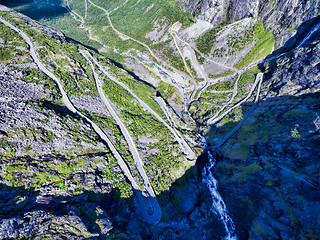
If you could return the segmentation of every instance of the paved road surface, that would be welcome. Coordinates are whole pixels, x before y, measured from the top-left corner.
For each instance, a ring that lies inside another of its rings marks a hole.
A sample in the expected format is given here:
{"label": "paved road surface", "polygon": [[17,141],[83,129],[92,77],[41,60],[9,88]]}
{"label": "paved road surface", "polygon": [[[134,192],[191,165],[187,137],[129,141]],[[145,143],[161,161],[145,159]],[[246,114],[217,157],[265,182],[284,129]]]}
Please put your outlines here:
{"label": "paved road surface", "polygon": [[261,75],[263,73],[258,73],[255,81],[250,91],[246,97],[238,103],[233,106],[223,113],[223,114],[216,118],[209,119],[207,123],[207,124],[212,125],[216,124],[217,123],[229,113],[234,109],[240,106],[241,105],[250,98],[254,90],[259,82],[260,78],[262,78]]}
{"label": "paved road surface", "polygon": [[103,91],[102,87],[102,83],[97,74],[94,66],[87,55],[87,51],[79,51],[84,57],[87,61],[92,69],[99,95],[113,118],[116,122],[125,138],[128,144],[138,171],[143,180],[145,189],[150,197],[154,198],[153,205],[152,204],[154,218],[160,220],[162,214],[154,192],[147,175],[144,169],[142,160],[137,149],[133,140],[127,129],[121,120],[116,113]]}
{"label": "paved road surface", "polygon": [[[88,118],[76,110],[77,109],[73,106],[64,90],[62,85],[59,79],[46,68],[41,62],[37,56],[35,50],[34,46],[29,37],[23,32],[2,18],[0,16],[0,22],[4,24],[20,34],[25,41],[26,41],[30,48],[30,54],[34,60],[39,69],[55,81],[63,97],[63,101],[64,103],[70,111],[76,114],[82,118],[89,123],[96,132],[107,145],[114,156],[118,162],[123,172],[130,182],[137,196],[139,203],[139,209],[143,217],[148,223],[152,224],[156,224],[160,221],[161,217],[161,212],[160,208],[158,209],[152,209],[155,214],[149,215],[146,205],[144,203],[144,199],[142,196],[140,188],[135,181],[129,169],[119,153],[103,131],[93,122]],[[155,198],[151,196],[150,200],[153,206],[159,206]],[[160,214],[159,214],[158,210],[160,210]]]}
{"label": "paved road surface", "polygon": [[175,138],[178,142],[181,148],[181,149],[189,160],[195,160],[196,156],[195,154],[190,147],[186,142],[182,136],[178,133],[171,127],[154,111],[144,102],[131,91],[126,85],[119,81],[105,70],[92,56],[88,51],[82,51],[83,54],[85,54],[90,57],[90,58],[99,69],[111,80],[120,86],[124,89],[138,101],[142,107],[146,110],[162,123],[163,123],[168,130],[173,134]]}
{"label": "paved road surface", "polygon": [[256,82],[259,82],[257,93],[254,103],[251,108],[249,112],[246,115],[231,132],[230,132],[220,141],[218,145],[211,147],[214,149],[216,149],[220,147],[237,131],[238,131],[245,122],[249,117],[255,109],[258,103],[260,94],[261,86],[263,79],[263,75],[262,73],[258,73],[256,77]]}
{"label": "paved road surface", "polygon": [[238,82],[241,76],[240,74],[239,74],[234,86],[233,91],[232,89],[232,93],[233,93],[231,98],[217,113],[207,121],[207,124],[210,125],[214,124],[218,118],[219,114],[232,103],[234,99],[238,93]]}
{"label": "paved road surface", "polygon": [[[166,67],[167,68],[166,71],[169,72],[171,72],[167,69],[170,69],[175,73],[183,78],[192,81],[190,82],[194,82],[194,80],[189,76],[183,72],[182,72],[178,70],[166,63],[162,60],[157,57],[148,45],[123,33],[122,33],[119,31],[114,27],[110,18],[110,12],[109,12],[105,9],[99,6],[92,2],[93,1],[88,0],[92,5],[101,10],[105,12],[106,15],[108,20],[111,27],[123,40],[127,40],[129,39],[136,42],[141,45],[145,47],[149,52],[152,57],[161,65]],[[116,10],[117,8],[113,10],[112,11],[112,12]],[[163,67],[161,67],[162,69],[163,71]]]}
{"label": "paved road surface", "polygon": [[191,77],[192,82],[194,86],[193,91],[189,98],[189,102],[191,102],[193,99],[196,91],[198,87],[197,88],[197,84],[191,71],[190,70],[190,69],[180,49],[177,41],[175,37],[177,35],[175,34],[170,32],[171,35],[174,41],[176,48],[178,51],[182,59],[184,64],[187,71]]}

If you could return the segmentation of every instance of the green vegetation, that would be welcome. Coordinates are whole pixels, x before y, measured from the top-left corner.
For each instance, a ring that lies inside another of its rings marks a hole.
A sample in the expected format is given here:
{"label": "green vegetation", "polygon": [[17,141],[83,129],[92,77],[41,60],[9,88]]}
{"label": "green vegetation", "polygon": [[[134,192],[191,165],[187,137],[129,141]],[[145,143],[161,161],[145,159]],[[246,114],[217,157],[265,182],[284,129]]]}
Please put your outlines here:
{"label": "green vegetation", "polygon": [[239,107],[234,109],[223,118],[218,124],[219,128],[220,127],[228,123],[233,122],[240,122],[243,118],[244,114],[242,113],[244,112],[242,108],[243,107]]}
{"label": "green vegetation", "polygon": [[10,59],[11,59],[12,50],[8,49],[9,48],[0,47],[0,61],[6,61]]}
{"label": "green vegetation", "polygon": [[259,139],[259,135],[258,133],[261,128],[260,128],[255,124],[245,124],[241,127],[241,131],[238,132],[239,139],[244,139],[250,144],[255,144],[255,142]]}
{"label": "green vegetation", "polygon": [[258,171],[262,170],[262,167],[259,165],[252,163],[254,164],[251,164],[243,168],[242,172],[240,172],[237,178],[237,179],[242,180],[246,180],[248,176],[248,174],[253,173],[253,174]]}
{"label": "green vegetation", "polygon": [[[213,55],[215,57],[222,57],[225,55],[232,55],[239,51],[243,49],[251,43],[254,42],[254,45],[250,52],[246,55],[243,60],[234,67],[241,69],[246,66],[252,62],[268,55],[272,51],[274,43],[274,38],[272,33],[267,31],[264,27],[262,22],[258,21],[255,25],[251,26],[247,29],[240,33],[235,33],[229,36],[227,40],[227,49],[224,47],[218,48],[214,50]],[[224,25],[222,24],[211,29],[199,37],[196,41],[197,47],[199,51],[205,54],[209,54],[216,39],[217,35]],[[195,53],[200,63],[200,54]],[[217,76],[211,76],[215,78],[220,77],[219,75]],[[232,74],[227,72],[226,75]]]}
{"label": "green vegetation", "polygon": [[175,47],[171,48],[170,45],[171,40],[172,40],[170,35],[170,39],[167,40],[163,42],[160,42],[156,44],[152,45],[152,47],[158,55],[159,55],[167,62],[173,67],[180,71],[184,72],[186,71],[185,66],[181,57],[178,52],[177,52]]}
{"label": "green vegetation", "polygon": [[194,50],[196,57],[199,63],[199,64],[203,64],[205,62],[205,58],[201,56],[201,54],[197,51]]}
{"label": "green vegetation", "polygon": [[297,131],[297,127],[295,127],[295,128],[291,130],[291,136],[295,138],[300,138],[301,137],[298,130]]}
{"label": "green vegetation", "polygon": [[[180,154],[176,156],[178,154],[172,154],[172,151],[176,151],[177,146],[173,137],[167,128],[150,114],[142,110],[142,108],[131,95],[118,85],[109,79],[105,78],[104,81],[103,89],[110,101],[117,105],[121,111],[121,115],[126,124],[131,135],[137,138],[140,136],[145,136],[151,139],[157,139],[157,143],[150,143],[148,147],[151,149],[157,149],[156,153],[149,156],[148,157],[145,164],[145,168],[147,173],[151,179],[151,184],[158,195],[161,191],[166,190],[171,183],[171,172],[175,169],[179,169],[183,158]],[[160,168],[162,172],[161,178],[157,172]]]}
{"label": "green vegetation", "polygon": [[27,53],[21,49],[28,47],[27,46],[27,45],[24,41],[20,35],[16,34],[16,32],[8,27],[1,23],[0,24],[0,39],[2,43],[1,43],[0,50],[0,61],[6,61],[10,60],[17,55],[23,55]]}
{"label": "green vegetation", "polygon": [[[86,28],[90,28],[92,33],[93,38],[100,40],[103,44],[109,47],[112,47],[116,49],[121,52],[124,52],[132,48],[141,50],[142,51],[146,51],[145,47],[138,43],[129,39],[124,40],[112,29],[110,25],[107,17],[104,11],[96,7],[91,4],[88,4],[87,16],[84,27]],[[84,4],[84,2],[78,0],[73,3],[71,7],[75,5]]]}
{"label": "green vegetation", "polygon": [[168,99],[167,100],[172,98],[174,93],[175,93],[175,89],[172,85],[162,81],[159,84],[159,85],[156,89],[161,95],[164,99]]}
{"label": "green vegetation", "polygon": [[200,91],[201,90],[196,90],[196,92],[194,96],[194,99],[197,99],[199,95]]}
{"label": "green vegetation", "polygon": [[232,93],[231,92],[221,93],[214,93],[206,92],[202,92],[202,100],[203,102],[207,101],[205,99],[207,98],[211,100],[208,100],[209,103],[222,103],[218,101],[219,99],[223,102],[227,101],[232,95]]}
{"label": "green vegetation", "polygon": [[233,89],[233,85],[234,81],[232,78],[231,80],[229,80],[221,82],[216,83],[209,86],[206,90],[209,91],[213,90],[218,91],[224,91],[231,90]]}
{"label": "green vegetation", "polygon": [[15,45],[19,44],[19,46],[27,47],[27,45],[24,41],[20,35],[19,35],[13,30],[2,23],[0,23],[0,35],[3,42],[1,43],[5,45],[10,44]]}
{"label": "green vegetation", "polygon": [[[50,185],[64,191],[70,192],[76,195],[82,193],[86,190],[96,191],[83,183],[77,175],[80,174],[95,173],[98,177],[103,178],[111,184],[113,188],[119,188],[121,197],[129,198],[132,194],[131,188],[128,183],[124,181],[124,174],[115,174],[113,170],[117,163],[112,154],[105,152],[103,156],[98,158],[94,157],[91,158],[80,152],[73,152],[69,154],[75,156],[77,153],[77,157],[69,157],[65,155],[63,161],[58,160],[62,156],[56,155],[57,160],[49,161],[33,159],[27,163],[23,158],[3,162],[5,164],[4,171],[2,171],[1,176],[4,182],[10,186],[15,187],[23,186],[27,189],[39,190],[39,188]],[[38,166],[42,169],[48,169],[45,171],[38,171],[34,166]],[[97,150],[86,151],[94,155]],[[108,165],[102,164],[106,159],[108,161]],[[101,189],[98,191],[104,193],[104,190]]]}
{"label": "green vegetation", "polygon": [[197,122],[201,124],[205,124],[207,120],[215,114],[220,108],[217,107],[212,105],[213,100],[209,100],[201,97],[200,100],[200,101],[193,102],[189,108],[189,112],[191,113],[193,118],[196,119]]}
{"label": "green vegetation", "polygon": [[[111,13],[110,17],[113,24],[115,28],[119,30],[119,31],[146,43],[151,45],[152,41],[146,38],[145,39],[145,35],[152,30],[157,23],[160,27],[165,27],[167,31],[169,27],[174,23],[178,21],[185,25],[190,25],[191,21],[187,18],[193,18],[189,13],[182,13],[175,3],[175,0],[164,0],[156,1],[150,0],[138,1],[134,0],[130,0],[115,11]],[[94,3],[104,8],[109,11],[119,6],[119,1],[113,1],[93,0]]]}
{"label": "green vegetation", "polygon": [[[48,118],[38,121],[45,126],[34,128],[29,126],[15,130],[14,134],[19,138],[29,138],[33,141],[45,143],[50,143],[55,137],[55,131],[48,130],[46,126],[50,115],[54,114],[66,137],[74,147],[70,152],[51,152],[54,154],[67,157],[65,161],[50,163],[34,160],[34,163],[48,169],[44,172],[38,171],[23,162],[22,158],[20,162],[13,159],[15,146],[9,141],[3,141],[4,149],[1,149],[1,159],[7,161],[8,168],[1,176],[9,186],[24,186],[29,189],[34,188],[38,190],[41,186],[51,185],[65,191],[79,194],[87,187],[76,179],[75,175],[84,169],[97,169],[97,166],[92,166],[92,160],[78,154],[89,150],[83,149],[84,143],[91,143],[97,145],[101,140],[81,119],[67,110],[59,98],[54,82],[37,69],[26,69],[23,81],[46,85],[46,94],[46,100],[42,99],[28,102],[32,107]],[[105,78],[104,90],[110,100],[120,112],[121,117],[124,121],[133,137],[139,142],[139,138],[143,136],[151,141],[143,144],[145,148],[155,150],[145,153],[150,155],[146,161],[146,169],[157,194],[166,189],[173,182],[172,173],[180,169],[185,158],[180,152],[178,144],[168,129],[140,106],[132,96],[122,88],[110,80]],[[56,39],[52,38],[51,34],[40,30],[42,27],[30,21],[28,27],[24,24],[18,27],[27,34],[37,46],[38,55],[44,65],[58,77],[71,100],[73,95],[79,97],[86,95],[97,98],[97,92],[91,68],[79,52],[82,47],[65,41],[61,36],[55,35]],[[173,98],[175,90],[173,86],[162,82],[157,89],[144,83],[140,80],[132,77],[127,73],[110,64],[109,60],[91,51],[92,56],[107,65],[108,71],[124,83],[139,97],[162,116],[162,110],[153,99],[157,90],[166,98]],[[132,157],[128,151],[128,147],[113,119],[99,114],[94,114],[83,109],[77,109],[101,127],[107,134],[132,170],[134,177],[139,177],[134,165]],[[105,169],[98,168],[99,175],[109,179],[113,186],[122,189],[121,197],[127,197],[132,194],[130,186],[124,180],[124,176],[120,174],[115,176],[113,168],[117,165],[115,160],[111,155],[111,159],[115,164],[108,163]],[[24,153],[36,158],[40,153],[36,152],[32,143],[23,147]],[[6,17],[12,24],[17,25],[19,20],[12,20],[9,13],[5,13]],[[25,179],[13,177],[19,172],[25,173]],[[71,190],[69,181],[77,186]],[[97,9],[100,15],[105,19],[104,13]],[[93,27],[98,33],[99,23]],[[94,24],[92,19],[88,18],[88,24]],[[138,48],[135,42],[131,47]],[[111,44],[121,45],[119,41]],[[175,101],[182,101],[177,96]],[[95,13],[91,7],[91,14]],[[19,72],[23,68],[16,68]]]}
{"label": "green vegetation", "polygon": [[228,36],[227,43],[228,49],[225,49],[223,50],[227,52],[227,55],[233,55],[234,53],[242,50],[251,43],[253,42],[254,38],[255,30],[255,26],[250,24],[244,31],[239,32],[236,30],[233,34]]}
{"label": "green vegetation", "polygon": [[240,99],[246,97],[252,86],[256,78],[257,73],[258,73],[262,72],[257,68],[259,67],[255,67],[242,74],[238,82],[238,93],[236,97],[236,99]]}
{"label": "green vegetation", "polygon": [[[7,140],[9,138],[28,138],[34,141],[48,143],[56,138],[55,134],[44,127],[37,127],[27,126],[8,133],[1,141],[1,152],[0,157],[5,165],[5,170],[1,174],[1,178],[10,186],[24,186],[28,189],[32,188],[37,189],[46,185],[52,185],[59,188],[62,191],[70,191],[74,194],[79,194],[85,190],[89,190],[87,186],[73,178],[72,175],[78,172],[82,173],[84,169],[88,169],[88,163],[94,169],[97,167],[93,165],[93,160],[87,161],[81,156],[74,158],[70,158],[66,161],[61,163],[41,162],[34,160],[36,166],[40,165],[50,170],[45,172],[38,171],[23,159],[13,159],[15,151],[15,144]],[[92,75],[90,68],[78,51],[78,46],[73,44],[56,40],[38,30],[28,27],[24,25],[18,26],[35,41],[39,47],[39,55],[45,65],[54,69],[54,73],[62,80],[69,95],[85,95],[88,89],[94,93],[95,87]],[[55,101],[42,99],[27,102],[40,112],[49,116],[48,111],[54,111],[57,116],[60,117],[60,124],[66,132],[66,136],[80,149],[82,149],[81,143],[85,142],[97,144],[101,140],[95,133],[80,126],[85,124],[80,119],[80,124],[78,124],[79,119],[66,110],[62,105],[60,100]],[[118,164],[111,154],[109,157],[111,160],[105,169],[100,169],[101,176],[106,178],[116,187],[120,189],[120,197],[129,197],[132,193],[130,185],[124,181],[124,176],[121,174],[115,174],[113,168]],[[52,80],[37,69],[28,69],[16,68],[16,70],[23,71],[25,76],[22,80],[39,84],[43,84],[53,90],[57,88]],[[100,126],[109,130],[116,141],[115,146],[121,150],[126,147],[121,141],[121,136],[118,129],[110,118],[98,116],[89,113],[85,113],[97,121],[101,121]],[[33,151],[33,144],[24,147],[24,152],[37,157],[39,153]],[[9,16],[5,15],[6,19],[16,24],[18,20],[12,20]],[[87,153],[88,149],[84,149],[80,151],[76,150],[77,154]],[[24,173],[24,177],[15,177],[18,172]],[[75,189],[70,188],[70,181],[77,186]],[[43,118],[40,122],[45,125],[48,120]],[[51,91],[55,96],[52,97],[57,98],[57,92]],[[75,152],[69,154],[75,156]],[[106,166],[100,163],[99,166]],[[73,70],[70,75],[70,69]],[[62,154],[57,151],[56,154]]]}
{"label": "green vegetation", "polygon": [[7,142],[7,138],[6,137],[2,137],[1,139],[0,137],[1,142],[0,140],[0,148],[14,147],[15,145],[16,144],[8,141]]}
{"label": "green vegetation", "polygon": [[223,57],[226,53],[227,49],[223,47],[219,48],[218,48],[213,51],[212,56],[215,57]]}
{"label": "green vegetation", "polygon": [[241,62],[234,66],[238,69],[241,69],[254,61],[266,56],[272,52],[275,40],[273,34],[265,29],[263,23],[258,21],[254,28],[254,37],[255,41],[256,41],[254,46]]}
{"label": "green vegetation", "polygon": [[172,183],[173,179],[172,178],[172,173],[180,169],[184,158],[182,154],[178,154],[175,158],[172,154],[172,149],[168,138],[166,142],[162,140],[154,144],[150,145],[150,147],[156,147],[161,153],[154,154],[149,156],[148,161],[145,165],[146,172],[152,174],[153,176],[151,183],[153,187],[156,194],[159,195],[163,191],[168,190],[168,188]]}
{"label": "green vegetation", "polygon": [[[65,90],[69,96],[72,95],[78,96],[83,95],[89,95],[93,97],[97,96],[97,91],[90,67],[78,51],[81,47],[71,43],[57,40],[38,30],[23,26],[18,26],[40,46],[38,53],[44,64],[53,69],[56,76],[61,79]],[[53,88],[57,88],[51,79],[37,69],[26,69],[27,76],[24,79],[29,82],[43,82],[53,89]]]}
{"label": "green vegetation", "polygon": [[30,146],[26,146],[24,149],[25,154],[26,153],[30,151],[31,149],[32,151],[32,147]]}
{"label": "green vegetation", "polygon": [[197,73],[193,67],[191,63],[191,60],[189,59],[187,59],[185,60],[190,71],[193,76],[196,76],[197,74]]}
{"label": "green vegetation", "polygon": [[215,75],[211,75],[210,73],[209,77],[211,78],[215,78],[213,79],[217,78],[224,77],[232,74],[236,72],[232,70],[227,70],[223,72]]}
{"label": "green vegetation", "polygon": [[200,36],[196,41],[197,49],[198,47],[199,51],[203,53],[204,54],[209,54],[214,43],[216,39],[217,35],[227,23],[223,23],[209,30]]}
{"label": "green vegetation", "polygon": [[39,21],[45,24],[52,26],[60,30],[68,37],[82,43],[83,44],[98,49],[102,47],[100,44],[93,40],[90,40],[89,37],[88,32],[84,29],[82,29],[78,28],[80,24],[80,22],[75,20],[68,12],[67,12],[55,18],[43,19]]}
{"label": "green vegetation", "polygon": [[179,105],[183,104],[182,99],[178,94],[174,99],[174,102]]}
{"label": "green vegetation", "polygon": [[[143,109],[130,94],[121,87],[112,81],[105,78],[105,84],[103,85],[103,89],[107,95],[111,102],[115,103],[121,110],[121,114],[123,119],[130,123],[129,130],[131,130],[135,137],[141,136],[141,135],[145,136],[150,133],[154,132],[154,137],[158,136],[161,131],[167,131],[167,129],[150,114],[144,111]],[[161,129],[156,129],[159,127]]]}
{"label": "green vegetation", "polygon": [[[138,2],[131,0],[115,11],[110,16],[112,22],[115,28],[128,35],[148,44],[153,43],[144,36],[154,28],[154,22],[158,21],[160,25],[165,26],[167,30],[173,22],[179,21],[186,25],[192,23],[187,19],[191,17],[190,14],[181,12],[173,0],[164,0],[155,2],[150,0]],[[89,3],[88,4],[87,18],[85,20],[84,28],[90,28],[93,37],[100,40],[104,45],[115,48],[120,52],[124,52],[132,48],[138,49],[141,51],[147,51],[144,46],[131,40],[122,40],[116,32],[111,27],[104,11]],[[67,12],[60,17],[51,19],[41,19],[48,25],[56,27],[64,32],[67,36],[72,38],[87,45],[94,47],[98,49],[102,47],[99,43],[87,39],[89,36],[86,30],[77,28],[80,24],[80,18],[76,15],[77,21]],[[84,18],[84,1],[74,0],[69,3],[72,10],[73,10]],[[91,1],[109,11],[119,6],[119,2],[95,0]],[[115,54],[111,51],[106,51],[106,56],[119,60],[119,55]],[[134,7],[135,11],[130,11]],[[157,18],[154,17],[156,13]]]}
{"label": "green vegetation", "polygon": [[[117,80],[124,83],[134,94],[147,104],[151,108],[161,117],[165,117],[160,107],[159,106],[153,99],[155,97],[156,91],[153,87],[146,84],[141,81],[130,76],[122,70],[112,65],[107,66],[111,68],[111,74],[113,73]],[[99,62],[103,61],[102,57],[101,59],[100,57]]]}
{"label": "green vegetation", "polygon": [[46,91],[50,91],[56,93],[54,94],[59,94],[55,91],[57,91],[57,87],[55,82],[49,77],[37,68],[26,68],[28,69],[22,68],[12,68],[16,70],[22,71],[26,75],[20,80],[22,80],[29,83],[32,82],[38,84],[44,84]]}

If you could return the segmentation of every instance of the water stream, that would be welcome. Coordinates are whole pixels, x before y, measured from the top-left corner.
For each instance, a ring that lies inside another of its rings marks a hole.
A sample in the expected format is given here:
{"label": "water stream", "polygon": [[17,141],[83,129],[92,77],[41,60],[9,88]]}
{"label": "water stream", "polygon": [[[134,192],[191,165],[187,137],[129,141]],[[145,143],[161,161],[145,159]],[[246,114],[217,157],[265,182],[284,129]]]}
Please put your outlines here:
{"label": "water stream", "polygon": [[[212,204],[211,211],[218,215],[224,226],[226,232],[226,236],[222,239],[227,240],[236,240],[237,238],[235,232],[235,226],[231,218],[228,213],[226,206],[218,190],[218,182],[215,178],[211,170],[214,168],[216,161],[209,150],[207,150],[208,157],[209,163],[203,168],[202,173],[202,182],[206,184],[209,189],[211,197],[213,202]],[[154,66],[158,70],[159,74],[163,75],[171,80],[172,84],[176,85],[183,90],[184,99],[184,109],[189,115],[193,122],[194,122],[188,109],[188,92],[184,84],[177,82],[170,74],[170,73],[154,62],[147,56],[146,56],[138,50],[130,50],[125,53],[120,53],[115,49],[107,46],[97,39],[93,38],[90,29],[86,29],[88,32],[90,39],[95,41],[102,45],[103,47],[111,49],[116,53],[122,55],[126,55],[145,65],[146,64],[150,64]],[[200,142],[204,144],[206,150],[207,148],[207,143],[206,138],[199,134],[197,130]],[[137,58],[130,53],[131,51],[135,51],[137,55],[140,59]],[[72,16],[72,12],[68,9],[68,10]],[[197,127],[198,130],[198,125],[195,123]],[[82,27],[82,25],[79,26]]]}
{"label": "water stream", "polygon": [[[202,170],[202,182],[206,184],[209,189],[211,197],[213,202],[212,204],[211,211],[212,211],[219,216],[224,226],[226,232],[226,236],[223,238],[226,240],[236,240],[237,238],[235,232],[235,226],[233,222],[233,221],[229,215],[227,210],[226,205],[218,191],[218,182],[214,176],[211,170],[215,167],[216,161],[209,150],[207,150],[207,153],[209,162]],[[200,136],[200,141],[204,143],[205,147],[207,147],[206,139],[202,136],[198,135]]]}
{"label": "water stream", "polygon": [[[210,192],[212,200],[212,204],[211,211],[218,215],[222,223],[223,223],[226,234],[226,236],[222,239],[227,240],[236,240],[235,227],[233,221],[229,215],[226,205],[223,199],[218,191],[218,183],[217,179],[213,176],[212,170],[216,163],[216,161],[207,147],[207,142],[204,136],[200,135],[197,131],[199,137],[199,141],[202,142],[207,150],[208,159],[208,163],[202,170],[202,182],[206,184]],[[130,51],[120,55],[125,55],[129,56],[133,58],[137,61],[143,64],[151,64],[158,70],[159,74],[163,75],[171,80],[172,83],[182,89],[184,94],[184,109],[189,115],[193,122],[191,115],[188,110],[188,92],[184,84],[177,82],[170,74],[170,73],[144,55],[140,52],[135,49],[136,53],[140,59],[136,59],[132,54],[131,56]],[[320,27],[320,22],[314,28],[301,42],[296,48],[301,47]],[[93,38],[90,31],[88,31],[90,39],[94,40],[98,42],[105,47],[108,47],[98,40]],[[119,54],[115,49],[112,50]]]}
{"label": "water stream", "polygon": [[[235,226],[229,214],[225,204],[218,190],[218,182],[214,176],[212,170],[216,163],[216,161],[209,150],[207,151],[208,159],[208,163],[202,170],[202,182],[206,184],[210,192],[212,200],[212,204],[211,211],[218,215],[225,228],[226,233],[225,240],[236,240],[237,238],[235,231]],[[14,1],[8,0],[4,0],[2,4],[12,7],[19,11],[19,10],[37,20],[45,16],[46,17],[51,14],[55,16],[64,13],[65,9],[62,7],[61,0],[37,1],[27,1],[26,5],[21,4],[21,6]],[[86,29],[88,32],[89,38],[99,43],[103,47],[111,49],[116,53],[134,58],[135,60],[144,64],[151,64],[158,69],[159,73],[170,79],[173,84],[177,85],[184,91],[184,108],[187,113],[188,111],[188,103],[187,99],[188,93],[184,85],[178,82],[166,71],[162,67],[155,63],[138,51],[135,51],[140,59],[139,59],[130,54],[130,50],[125,53],[119,53],[116,49],[105,46],[102,42],[97,39],[94,39],[91,33],[90,29]],[[318,23],[299,44],[296,49],[301,47],[320,27],[320,23]],[[207,149],[207,143],[206,138],[198,134],[200,142],[202,142]],[[281,54],[267,59],[270,61],[287,53],[282,53]],[[39,8],[40,2],[45,5],[42,9],[34,8],[35,3]],[[81,22],[78,18],[71,13],[70,9],[67,8],[70,14],[76,19]],[[51,8],[54,3],[55,8]],[[59,7],[59,11],[57,11],[57,7]],[[80,27],[82,27],[81,23]]]}

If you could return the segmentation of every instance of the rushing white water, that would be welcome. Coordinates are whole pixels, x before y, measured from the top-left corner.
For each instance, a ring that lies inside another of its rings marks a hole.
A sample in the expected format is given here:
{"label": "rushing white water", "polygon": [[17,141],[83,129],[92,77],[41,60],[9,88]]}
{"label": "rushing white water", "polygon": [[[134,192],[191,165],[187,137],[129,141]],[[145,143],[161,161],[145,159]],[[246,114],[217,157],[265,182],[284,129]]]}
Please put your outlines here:
{"label": "rushing white water", "polygon": [[309,40],[314,33],[319,30],[320,26],[320,21],[307,35],[300,43],[295,49],[297,49],[301,47],[307,40]]}
{"label": "rushing white water", "polygon": [[[211,171],[211,170],[215,165],[216,161],[213,157],[210,151],[208,149],[208,153],[209,163],[202,169],[202,182],[206,183],[208,187],[213,201],[211,209],[214,213],[218,215],[224,226],[226,233],[224,240],[236,240],[235,227],[233,222],[231,218],[228,213],[226,206],[221,196],[218,191],[218,183]],[[111,49],[116,53],[122,55],[126,55],[131,57],[137,61],[143,64],[150,64],[154,66],[158,70],[159,74],[163,75],[171,80],[172,83],[182,89],[184,94],[184,109],[189,115],[191,119],[195,122],[188,110],[188,92],[184,84],[177,82],[174,78],[170,73],[166,71],[160,66],[141,53],[140,51],[136,50],[135,51],[140,60],[129,53],[135,50],[130,50],[125,53],[119,53],[116,49],[105,46],[102,42],[97,39],[93,38],[90,29],[86,29],[88,33],[90,39],[95,41],[102,45],[103,47]],[[207,149],[207,144],[206,140],[202,135],[198,134],[200,140],[205,146]],[[71,15],[77,20],[76,16],[72,12],[68,5],[68,10]],[[80,21],[81,22],[80,29],[84,22],[82,17]]]}
{"label": "rushing white water", "polygon": [[[226,232],[226,236],[223,238],[226,240],[236,240],[237,238],[235,232],[235,226],[231,218],[228,213],[228,211],[224,202],[221,196],[218,191],[218,182],[214,176],[211,170],[215,165],[216,161],[213,157],[210,151],[209,150],[207,151],[209,162],[203,169],[202,172],[202,182],[207,184],[208,188],[209,188],[213,203],[212,204],[211,210],[219,216],[224,226]],[[207,145],[206,140],[203,136],[200,136],[200,141]]]}
{"label": "rushing white water", "polygon": [[[219,215],[220,219],[224,226],[226,233],[224,240],[236,240],[237,238],[235,232],[235,226],[232,219],[229,215],[225,204],[221,196],[218,191],[218,182],[215,178],[211,171],[211,170],[215,165],[216,161],[208,149],[208,155],[209,161],[208,165],[203,168],[202,173],[202,182],[206,183],[211,195],[213,203],[211,209],[215,214]],[[138,56],[144,60],[144,63],[148,63],[153,65],[158,69],[159,73],[165,76],[170,79],[173,84],[183,89],[184,95],[184,108],[187,113],[189,113],[190,118],[196,123],[192,118],[190,113],[188,110],[188,103],[187,98],[188,92],[183,84],[177,82],[169,73],[165,71],[158,65],[154,62],[149,59],[147,59],[141,54],[137,51]],[[204,137],[198,133],[199,139],[204,145],[207,149],[207,143],[205,137]]]}
{"label": "rushing white water", "polygon": [[[320,26],[320,21],[307,35],[294,49],[296,49],[301,48],[303,44],[311,38],[313,34],[319,30]],[[283,52],[285,53],[282,53],[272,57],[266,57],[266,59],[265,60],[269,61],[280,58],[282,56],[286,54],[287,54],[287,52]]]}

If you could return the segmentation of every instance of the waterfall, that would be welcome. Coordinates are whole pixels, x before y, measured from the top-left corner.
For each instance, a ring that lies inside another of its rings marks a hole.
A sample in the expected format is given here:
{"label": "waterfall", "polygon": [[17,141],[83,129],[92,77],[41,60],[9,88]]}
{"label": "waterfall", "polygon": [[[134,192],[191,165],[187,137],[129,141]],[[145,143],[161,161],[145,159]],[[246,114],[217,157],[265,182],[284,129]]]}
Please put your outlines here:
{"label": "waterfall", "polygon": [[[227,235],[223,238],[226,240],[236,240],[235,227],[233,222],[231,218],[228,214],[228,211],[224,202],[221,196],[218,191],[218,183],[211,171],[211,170],[215,165],[215,160],[208,149],[208,155],[209,161],[208,165],[203,168],[202,173],[202,182],[206,183],[209,189],[213,202],[211,209],[214,213],[218,215],[224,226]],[[137,55],[142,59],[142,61],[132,55],[130,56],[137,61],[143,63],[151,64],[156,67],[160,74],[170,79],[173,84],[183,89],[184,101],[184,109],[189,115],[193,122],[194,121],[197,127],[197,132],[199,139],[205,146],[207,149],[207,143],[205,138],[198,133],[198,126],[192,117],[188,109],[188,103],[187,98],[188,92],[183,84],[176,81],[167,71],[144,55],[140,52],[136,50]],[[90,29],[86,29],[88,32],[90,39],[97,42],[106,48],[111,48],[107,46],[97,39],[93,39]],[[114,52],[123,55],[129,55],[130,50],[124,54],[118,53],[116,49],[113,49]],[[70,14],[75,18],[70,9],[67,8]],[[83,18],[81,22],[80,28],[82,26]]]}
{"label": "waterfall", "polygon": [[[227,235],[224,238],[224,240],[236,240],[237,238],[235,232],[235,226],[231,218],[228,213],[228,211],[224,202],[221,196],[218,191],[218,182],[212,173],[211,170],[215,165],[216,161],[213,157],[210,151],[208,149],[207,153],[208,155],[209,163],[203,168],[202,173],[202,182],[206,184],[209,189],[212,200],[213,201],[211,209],[215,214],[219,215],[220,219],[222,222],[224,226]],[[200,136],[200,141],[204,143],[207,148],[207,146],[206,139],[202,136]]]}

